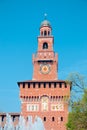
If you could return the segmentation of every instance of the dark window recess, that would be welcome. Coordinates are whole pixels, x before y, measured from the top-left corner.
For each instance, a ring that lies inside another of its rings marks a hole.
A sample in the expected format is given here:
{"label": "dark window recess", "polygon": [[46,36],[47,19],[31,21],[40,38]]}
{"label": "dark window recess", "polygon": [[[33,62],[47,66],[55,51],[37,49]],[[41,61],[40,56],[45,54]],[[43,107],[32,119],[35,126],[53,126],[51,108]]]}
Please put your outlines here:
{"label": "dark window recess", "polygon": [[63,99],[63,95],[61,98]]}
{"label": "dark window recess", "polygon": [[51,83],[49,83],[49,88],[51,88]]}
{"label": "dark window recess", "polygon": [[44,88],[46,88],[46,83],[44,83]]}
{"label": "dark window recess", "polygon": [[44,121],[46,121],[46,117],[44,117]]}
{"label": "dark window recess", "polygon": [[4,116],[2,116],[2,123],[4,120]]}
{"label": "dark window recess", "polygon": [[65,88],[67,88],[67,84],[65,84]]}
{"label": "dark window recess", "polygon": [[56,88],[56,83],[54,83],[54,88]]}
{"label": "dark window recess", "polygon": [[23,83],[23,88],[25,88],[25,83]]}
{"label": "dark window recess", "polygon": [[28,83],[28,88],[30,88],[30,83]]}
{"label": "dark window recess", "polygon": [[2,121],[4,121],[6,117],[5,115],[3,116],[2,117]]}
{"label": "dark window recess", "polygon": [[47,34],[47,31],[44,31],[44,36],[48,35]]}
{"label": "dark window recess", "polygon": [[40,82],[38,85],[38,88],[40,88]]}
{"label": "dark window recess", "polygon": [[63,121],[63,117],[61,117],[61,121]]}
{"label": "dark window recess", "polygon": [[43,49],[48,49],[48,43],[44,42],[46,43],[43,43]]}
{"label": "dark window recess", "polygon": [[33,83],[33,88],[35,88],[35,83]]}
{"label": "dark window recess", "polygon": [[48,31],[48,35],[50,35],[50,31]]}
{"label": "dark window recess", "polygon": [[55,119],[56,118],[52,117],[52,121],[55,121]]}
{"label": "dark window recess", "polygon": [[61,84],[60,82],[59,87],[62,88],[62,83]]}
{"label": "dark window recess", "polygon": [[15,120],[15,116],[13,116],[13,123]]}

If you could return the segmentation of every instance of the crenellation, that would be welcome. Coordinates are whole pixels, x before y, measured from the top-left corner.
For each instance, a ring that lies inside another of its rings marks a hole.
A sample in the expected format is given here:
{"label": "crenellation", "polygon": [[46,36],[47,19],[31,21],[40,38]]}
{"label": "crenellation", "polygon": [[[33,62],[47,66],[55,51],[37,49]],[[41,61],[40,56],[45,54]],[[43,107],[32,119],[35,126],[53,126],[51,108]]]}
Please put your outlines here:
{"label": "crenellation", "polygon": [[25,88],[27,91],[28,87],[28,83],[25,83]]}
{"label": "crenellation", "polygon": [[30,88],[33,88],[33,83],[30,83]]}

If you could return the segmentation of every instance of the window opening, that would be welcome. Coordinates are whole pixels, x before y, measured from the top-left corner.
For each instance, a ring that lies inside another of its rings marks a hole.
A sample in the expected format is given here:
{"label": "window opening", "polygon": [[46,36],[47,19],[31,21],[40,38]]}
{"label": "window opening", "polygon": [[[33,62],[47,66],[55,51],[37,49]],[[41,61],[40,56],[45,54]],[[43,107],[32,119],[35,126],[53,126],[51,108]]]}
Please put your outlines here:
{"label": "window opening", "polygon": [[67,84],[65,84],[65,88],[67,88]]}
{"label": "window opening", "polygon": [[25,84],[23,82],[23,88],[25,88]]}
{"label": "window opening", "polygon": [[62,84],[60,82],[59,87],[62,88]]}
{"label": "window opening", "polygon": [[51,88],[51,83],[49,83],[49,88]]}
{"label": "window opening", "polygon": [[52,117],[52,121],[55,121],[55,119],[56,118]]}
{"label": "window opening", "polygon": [[56,83],[54,83],[54,88],[56,88]]}
{"label": "window opening", "polygon": [[38,88],[40,88],[40,82],[38,85]]}
{"label": "window opening", "polygon": [[50,31],[48,31],[48,37],[50,35]]}
{"label": "window opening", "polygon": [[48,49],[48,43],[44,42],[46,43],[43,43],[43,49]]}
{"label": "window opening", "polygon": [[30,83],[28,83],[28,88],[30,88]]}
{"label": "window opening", "polygon": [[46,83],[44,83],[44,88],[46,88]]}
{"label": "window opening", "polygon": [[61,121],[63,121],[63,117],[61,117]]}
{"label": "window opening", "polygon": [[33,83],[33,88],[35,88],[35,83]]}
{"label": "window opening", "polygon": [[47,31],[44,31],[44,36],[48,35],[47,34]]}
{"label": "window opening", "polygon": [[44,121],[46,121],[46,117],[44,117]]}

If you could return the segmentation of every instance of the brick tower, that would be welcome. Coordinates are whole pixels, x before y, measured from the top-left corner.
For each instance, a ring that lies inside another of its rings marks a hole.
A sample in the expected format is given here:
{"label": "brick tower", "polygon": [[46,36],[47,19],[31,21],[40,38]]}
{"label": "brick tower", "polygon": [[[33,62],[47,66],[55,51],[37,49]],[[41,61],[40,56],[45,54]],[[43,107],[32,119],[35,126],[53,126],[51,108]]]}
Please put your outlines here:
{"label": "brick tower", "polygon": [[58,80],[58,59],[58,55],[54,53],[53,46],[54,42],[54,38],[52,35],[52,29],[49,21],[48,20],[44,20],[41,24],[40,29],[40,34],[38,37],[38,48],[37,53],[33,55],[33,68],[34,68],[33,72],[33,76],[32,80],[22,81],[23,82],[18,82],[18,84],[20,88],[21,109],[21,115],[23,115],[26,119],[28,115],[32,115],[33,119],[34,119],[36,115],[42,118],[46,130],[66,130],[66,125],[68,114],[68,102],[70,95],[70,85],[66,83],[66,82],[62,80]]}

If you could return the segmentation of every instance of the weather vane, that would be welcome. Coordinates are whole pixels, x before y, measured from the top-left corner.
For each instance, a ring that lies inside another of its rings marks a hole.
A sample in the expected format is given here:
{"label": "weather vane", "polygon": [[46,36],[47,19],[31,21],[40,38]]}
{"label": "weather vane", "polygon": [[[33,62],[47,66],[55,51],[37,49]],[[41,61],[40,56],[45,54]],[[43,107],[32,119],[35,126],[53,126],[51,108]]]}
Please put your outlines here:
{"label": "weather vane", "polygon": [[46,21],[47,17],[47,13],[44,14],[44,18]]}

